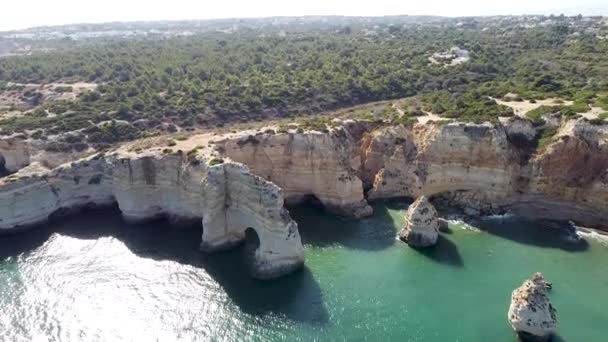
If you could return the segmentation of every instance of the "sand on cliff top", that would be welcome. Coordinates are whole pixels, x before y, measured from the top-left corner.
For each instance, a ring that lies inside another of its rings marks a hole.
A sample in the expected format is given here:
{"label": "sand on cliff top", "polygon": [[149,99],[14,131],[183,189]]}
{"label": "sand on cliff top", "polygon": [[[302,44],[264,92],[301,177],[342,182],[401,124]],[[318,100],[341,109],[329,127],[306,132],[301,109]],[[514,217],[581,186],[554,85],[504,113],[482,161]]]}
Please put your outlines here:
{"label": "sand on cliff top", "polygon": [[541,100],[536,100],[536,103],[532,103],[528,100],[518,101],[504,101],[500,99],[492,98],[500,105],[504,105],[513,109],[515,115],[521,117],[525,117],[526,113],[539,107],[544,105],[546,106],[567,105],[571,105],[574,103],[571,101],[567,101],[560,99],[556,98],[552,98]]}

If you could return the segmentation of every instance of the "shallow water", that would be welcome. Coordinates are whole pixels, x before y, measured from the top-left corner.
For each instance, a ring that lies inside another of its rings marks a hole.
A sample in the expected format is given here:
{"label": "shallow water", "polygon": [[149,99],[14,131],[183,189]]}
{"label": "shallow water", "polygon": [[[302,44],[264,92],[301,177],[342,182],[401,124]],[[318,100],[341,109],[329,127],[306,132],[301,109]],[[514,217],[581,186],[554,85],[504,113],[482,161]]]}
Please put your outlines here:
{"label": "shallow water", "polygon": [[584,244],[572,244],[555,228],[514,219],[482,221],[473,231],[455,223],[442,235],[438,247],[424,252],[414,250],[394,239],[401,224],[403,205],[393,203],[375,204],[375,216],[359,221],[340,220],[310,206],[290,208],[292,215],[298,222],[306,250],[306,267],[301,272],[270,282],[254,281],[246,275],[243,249],[211,255],[199,253],[200,227],[175,229],[162,222],[132,226],[124,224],[115,212],[91,212],[34,230],[0,238],[0,341],[259,341],[274,340],[305,341],[320,340],[516,342],[506,318],[511,291],[534,272],[541,270],[554,285],[551,298],[558,311],[558,341],[604,341],[608,330],[608,247],[592,240]]}

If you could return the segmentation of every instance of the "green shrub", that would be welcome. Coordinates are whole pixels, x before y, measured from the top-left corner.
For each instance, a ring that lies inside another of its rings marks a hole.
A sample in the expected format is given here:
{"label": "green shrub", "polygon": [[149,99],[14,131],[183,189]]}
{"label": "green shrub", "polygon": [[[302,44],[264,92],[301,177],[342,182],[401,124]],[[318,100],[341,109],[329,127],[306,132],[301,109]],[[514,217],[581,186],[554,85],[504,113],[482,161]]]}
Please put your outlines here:
{"label": "green shrub", "polygon": [[579,101],[575,101],[571,106],[567,106],[575,113],[585,113],[589,111],[590,109],[589,105],[585,102]]}
{"label": "green shrub", "polygon": [[596,106],[608,111],[608,96],[599,96],[596,100],[595,99],[594,106]]}
{"label": "green shrub", "polygon": [[527,118],[535,122],[539,122],[542,121],[542,117],[547,114],[554,113],[558,113],[565,107],[561,106],[551,106],[543,105],[535,109],[529,111],[525,114]]}
{"label": "green shrub", "polygon": [[224,163],[224,160],[220,158],[213,158],[208,162],[208,166],[214,166],[219,165]]}
{"label": "green shrub", "polygon": [[540,137],[538,143],[538,148],[541,149],[545,148],[547,146],[554,141],[554,136],[557,134],[558,130],[557,128],[546,128],[541,131]]}
{"label": "green shrub", "polygon": [[58,93],[66,93],[71,92],[73,91],[73,87],[69,86],[58,86],[54,88],[54,91]]}

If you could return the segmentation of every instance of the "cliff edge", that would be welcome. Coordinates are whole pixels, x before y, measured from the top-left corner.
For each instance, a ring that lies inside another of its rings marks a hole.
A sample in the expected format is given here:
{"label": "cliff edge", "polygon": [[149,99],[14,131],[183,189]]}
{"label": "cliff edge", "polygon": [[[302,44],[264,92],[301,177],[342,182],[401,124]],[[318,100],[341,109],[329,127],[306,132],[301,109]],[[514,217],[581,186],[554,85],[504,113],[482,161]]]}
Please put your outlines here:
{"label": "cliff edge", "polygon": [[203,220],[203,230],[201,248],[205,251],[213,251],[230,247],[244,240],[246,229],[254,229],[261,242],[254,256],[253,276],[260,278],[271,278],[285,274],[301,266],[304,261],[303,250],[297,226],[283,206],[283,196],[279,187],[251,173],[246,166],[230,161],[222,161],[213,166],[207,156],[186,156],[182,153],[162,153],[155,151],[136,153],[118,151],[107,154],[99,154],[61,166],[52,170],[26,168],[21,172],[0,179],[0,231],[6,232],[46,221],[53,216],[65,214],[86,206],[101,206],[117,203],[124,218],[131,222],[166,216],[173,220]]}

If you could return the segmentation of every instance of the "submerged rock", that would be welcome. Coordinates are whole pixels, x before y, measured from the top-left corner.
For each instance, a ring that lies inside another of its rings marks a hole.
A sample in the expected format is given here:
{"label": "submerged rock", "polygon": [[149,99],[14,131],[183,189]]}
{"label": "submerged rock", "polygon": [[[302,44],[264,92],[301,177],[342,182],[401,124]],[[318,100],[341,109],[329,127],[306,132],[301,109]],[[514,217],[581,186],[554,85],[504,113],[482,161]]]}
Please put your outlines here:
{"label": "submerged rock", "polygon": [[523,341],[548,341],[556,328],[557,321],[556,316],[556,311],[550,302],[547,296],[547,285],[541,273],[535,273],[531,279],[527,280],[518,288],[513,291],[508,315],[508,319],[511,325]]}
{"label": "submerged rock", "polygon": [[399,238],[413,247],[428,247],[436,244],[438,236],[439,227],[439,223],[437,211],[425,196],[421,196],[409,207],[405,217],[406,221],[405,227],[403,228],[399,234]]}

